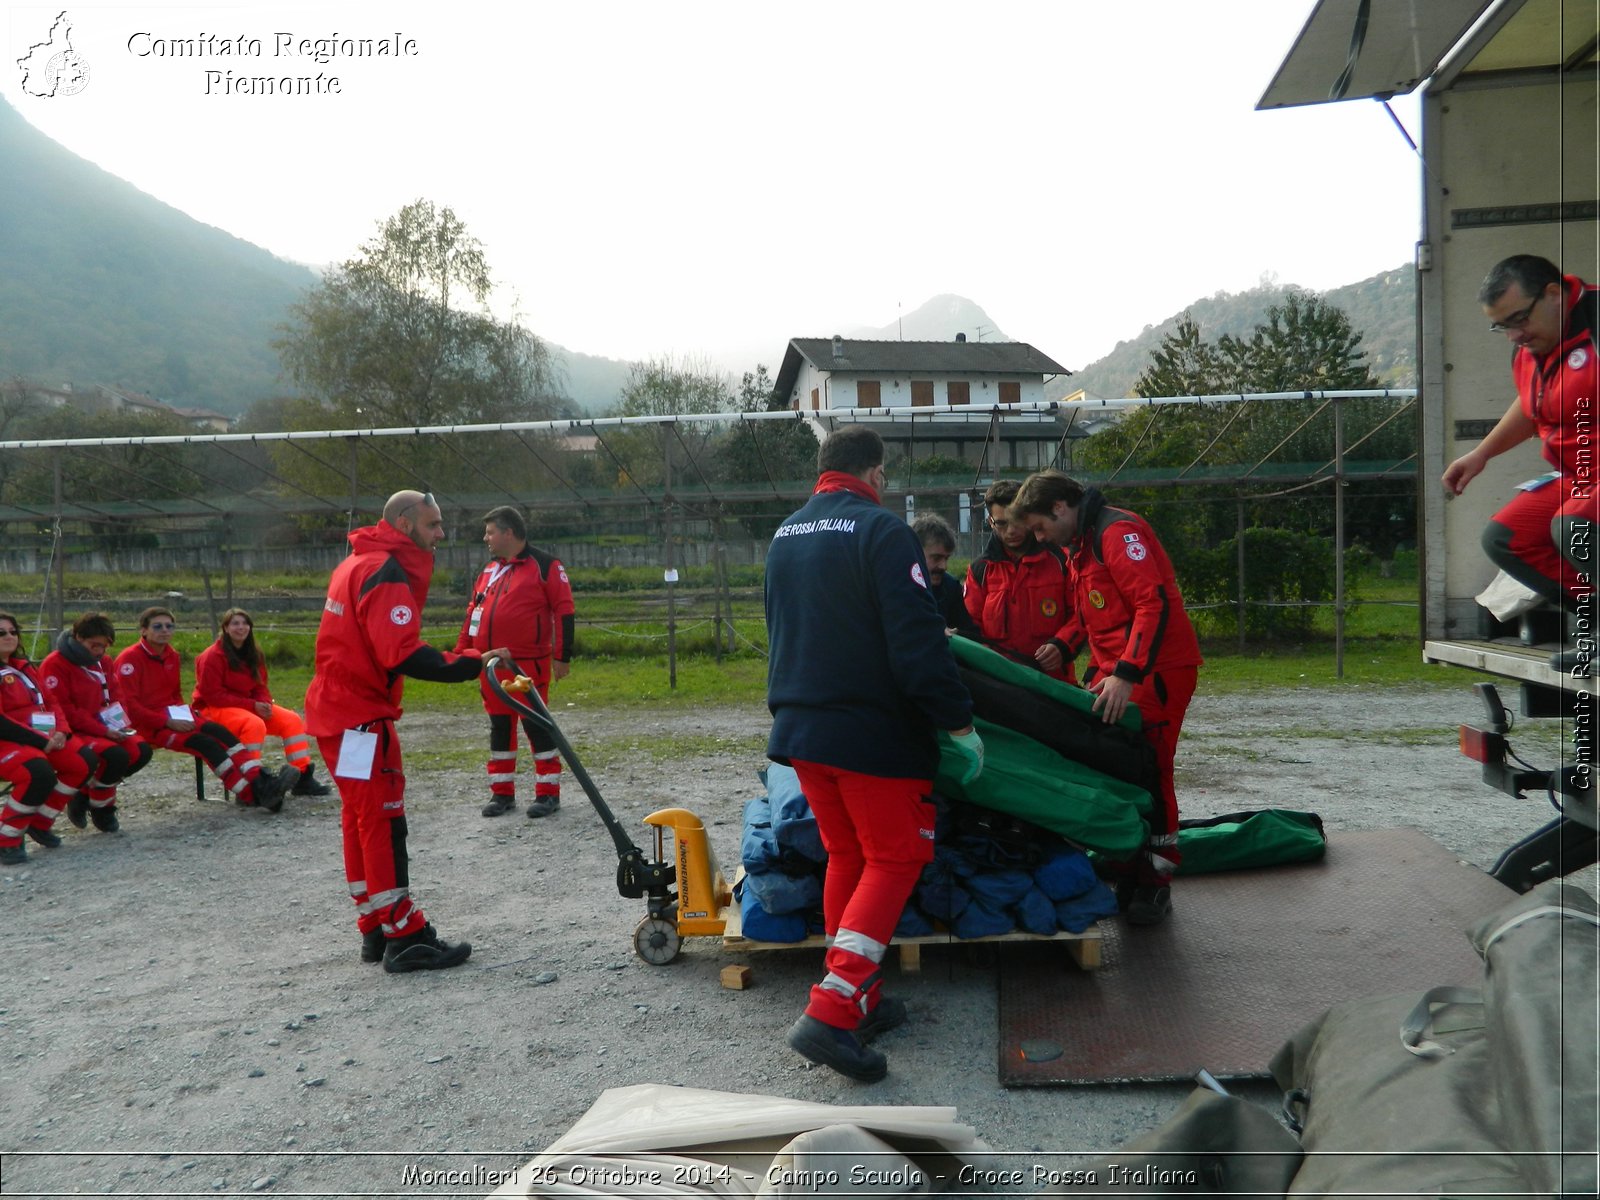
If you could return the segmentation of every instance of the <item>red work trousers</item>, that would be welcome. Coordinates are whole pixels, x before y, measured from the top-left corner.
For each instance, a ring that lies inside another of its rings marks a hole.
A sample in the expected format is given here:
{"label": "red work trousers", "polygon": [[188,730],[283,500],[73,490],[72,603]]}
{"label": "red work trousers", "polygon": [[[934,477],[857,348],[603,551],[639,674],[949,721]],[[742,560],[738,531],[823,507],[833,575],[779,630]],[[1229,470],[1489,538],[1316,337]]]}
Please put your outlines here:
{"label": "red work trousers", "polygon": [[932,780],[871,776],[800,760],[791,760],[829,856],[823,891],[825,931],[833,941],[825,957],[826,978],[812,988],[806,1014],[831,1026],[852,1030],[878,1002],[880,965],[899,919],[925,865],[933,859],[935,810],[928,798]]}
{"label": "red work trousers", "polygon": [[404,779],[400,742],[392,721],[379,721],[369,727],[378,740],[368,779],[351,779],[338,774],[342,736],[318,737],[318,747],[340,793],[344,861],[350,894],[356,906],[358,928],[364,935],[380,927],[385,937],[396,938],[419,932],[426,922],[423,912],[410,898],[404,803]]}
{"label": "red work trousers", "polygon": [[1174,781],[1175,754],[1185,714],[1196,687],[1198,670],[1195,666],[1154,670],[1134,688],[1129,700],[1137,705],[1143,720],[1143,735],[1155,751],[1160,788],[1151,817],[1151,837],[1147,848],[1137,856],[1134,865],[1135,883],[1168,885],[1180,859],[1177,841],[1179,813]]}
{"label": "red work trousers", "polygon": [[[1575,602],[1586,602],[1593,591],[1594,571],[1582,572],[1573,562],[1591,562],[1600,548],[1590,545],[1568,546],[1564,555],[1555,523],[1564,517],[1600,522],[1600,499],[1591,487],[1579,484],[1564,475],[1531,490],[1519,492],[1494,515],[1484,541],[1498,540],[1525,569],[1539,578],[1529,578],[1491,552],[1510,575],[1552,600],[1564,594]],[[1497,524],[1510,532],[1508,542],[1493,529]],[[1549,581],[1541,588],[1538,580]]]}

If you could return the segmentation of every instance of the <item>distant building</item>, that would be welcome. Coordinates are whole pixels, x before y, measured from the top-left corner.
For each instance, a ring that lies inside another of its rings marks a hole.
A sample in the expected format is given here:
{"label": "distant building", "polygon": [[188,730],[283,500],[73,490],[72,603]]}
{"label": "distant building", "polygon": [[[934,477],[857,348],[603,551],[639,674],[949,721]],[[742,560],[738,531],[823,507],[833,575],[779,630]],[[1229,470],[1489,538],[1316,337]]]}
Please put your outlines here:
{"label": "distant building", "polygon": [[176,416],[194,428],[214,432],[227,432],[233,428],[236,419],[207,408],[170,406],[146,394],[106,385],[95,385],[79,389],[69,382],[55,388],[35,385],[19,379],[0,381],[0,402],[16,407],[26,404],[47,408],[71,407],[88,415],[115,412]]}
{"label": "distant building", "polygon": [[[989,411],[996,405],[1043,401],[1046,382],[1072,373],[1026,342],[968,342],[962,334],[953,341],[858,340],[835,337],[791,339],[775,381],[774,405],[824,416],[844,410],[892,410],[863,421],[874,425],[890,446],[906,453],[914,444],[916,457],[941,456],[986,464],[991,469],[1031,470],[1057,462],[1062,439],[1070,436],[1065,419],[1053,413],[995,415]],[[926,424],[916,420],[916,409],[937,407],[970,408],[971,412],[929,413]]]}

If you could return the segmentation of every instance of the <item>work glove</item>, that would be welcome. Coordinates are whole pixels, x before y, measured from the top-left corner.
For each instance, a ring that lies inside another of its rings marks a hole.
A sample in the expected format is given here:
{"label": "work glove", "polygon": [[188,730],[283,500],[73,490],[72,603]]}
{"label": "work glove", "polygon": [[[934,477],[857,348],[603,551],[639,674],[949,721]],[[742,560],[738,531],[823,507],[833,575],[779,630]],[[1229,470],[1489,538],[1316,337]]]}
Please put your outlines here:
{"label": "work glove", "polygon": [[981,774],[984,762],[984,748],[982,740],[974,728],[959,734],[941,730],[938,736],[942,747],[951,751],[963,761],[964,767],[958,781],[963,785],[970,784]]}

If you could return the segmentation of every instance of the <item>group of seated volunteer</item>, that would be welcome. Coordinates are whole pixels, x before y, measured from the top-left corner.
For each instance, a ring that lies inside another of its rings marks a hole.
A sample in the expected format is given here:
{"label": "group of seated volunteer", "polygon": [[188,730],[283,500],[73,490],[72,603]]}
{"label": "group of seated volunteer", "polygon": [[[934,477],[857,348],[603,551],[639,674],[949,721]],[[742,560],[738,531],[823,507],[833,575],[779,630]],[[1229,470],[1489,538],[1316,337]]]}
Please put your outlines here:
{"label": "group of seated volunteer", "polygon": [[[196,658],[194,692],[184,698],[181,654],[171,643],[178,623],[171,609],[155,605],[139,615],[140,638],[111,658],[117,630],[109,617],[96,611],[79,617],[37,666],[20,647],[20,623],[10,613],[0,613],[0,783],[10,785],[0,812],[0,864],[15,865],[28,861],[24,837],[50,850],[62,845],[53,824],[63,812],[75,827],[117,831],[118,786],[148,764],[155,749],[175,751],[204,762],[239,804],[279,812],[287,795],[322,796],[331,789],[316,777],[302,716],[272,700],[265,658],[255,641],[253,622],[247,611],[233,607],[223,614],[219,637]],[[282,739],[286,765],[274,772],[263,768],[262,749],[268,735]]]}

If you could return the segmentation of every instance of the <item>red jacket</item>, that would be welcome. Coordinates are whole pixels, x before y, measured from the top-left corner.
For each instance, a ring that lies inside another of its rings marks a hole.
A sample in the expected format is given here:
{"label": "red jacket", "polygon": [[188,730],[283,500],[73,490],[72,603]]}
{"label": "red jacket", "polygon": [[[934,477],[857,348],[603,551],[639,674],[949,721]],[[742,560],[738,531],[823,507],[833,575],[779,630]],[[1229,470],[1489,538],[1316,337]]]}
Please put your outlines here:
{"label": "red jacket", "polygon": [[393,526],[382,522],[353,531],[349,536],[351,554],[332,572],[316,642],[314,675],[306,695],[306,726],[313,736],[323,737],[401,715],[404,674],[447,681],[476,678],[482,668],[477,652],[445,653],[427,645],[421,638],[421,623],[435,559]]}
{"label": "red jacket", "polygon": [[473,588],[455,648],[459,652],[506,647],[519,662],[534,662],[539,678],[549,678],[549,659],[569,660],[575,608],[568,576],[557,559],[529,545],[513,559],[494,558],[482,569]]}
{"label": "red jacket", "polygon": [[57,730],[71,735],[72,730],[66,714],[52,693],[44,689],[33,664],[20,655],[0,664],[0,740],[43,750],[48,739],[33,729],[29,720],[33,713],[41,710],[55,713]]}
{"label": "red jacket", "polygon": [[192,706],[195,710],[229,708],[242,709],[253,713],[256,703],[271,703],[272,699],[268,686],[268,672],[265,662],[261,663],[258,673],[237,667],[230,663],[219,639],[199,654],[195,665],[196,683],[192,696]]}
{"label": "red jacket", "polygon": [[104,739],[112,733],[99,716],[101,709],[122,699],[112,661],[103,656],[91,664],[73,661],[79,658],[87,659],[87,653],[68,630],[62,634],[55,649],[44,658],[39,667],[39,676],[47,696],[53,698],[59,710],[65,717],[71,733]]}
{"label": "red jacket", "polygon": [[1110,673],[1138,684],[1156,669],[1199,666],[1203,662],[1195,632],[1184,608],[1171,563],[1148,523],[1133,513],[1109,507],[1100,491],[1089,487],[1079,508],[1079,534],[1068,551],[1078,609],[1096,675]]}
{"label": "red jacket", "polygon": [[1565,276],[1567,321],[1562,341],[1548,354],[1539,359],[1523,346],[1514,350],[1512,371],[1523,414],[1537,425],[1545,460],[1568,477],[1594,484],[1596,467],[1594,448],[1600,440],[1600,396],[1596,396],[1600,375],[1600,351],[1595,330],[1600,304],[1600,292],[1573,276]]}
{"label": "red jacket", "polygon": [[965,588],[965,605],[984,639],[1031,661],[1038,648],[1053,640],[1061,650],[1065,668],[1055,676],[1072,681],[1072,659],[1084,641],[1072,598],[1072,588],[1064,554],[1056,548],[1034,542],[1025,545],[1020,559],[1013,559],[998,537],[992,535],[983,555],[969,565]]}
{"label": "red jacket", "polygon": [[118,654],[115,660],[115,671],[124,707],[139,733],[148,738],[167,727],[170,706],[183,704],[181,680],[181,652],[169,645],[159,657],[142,638]]}

